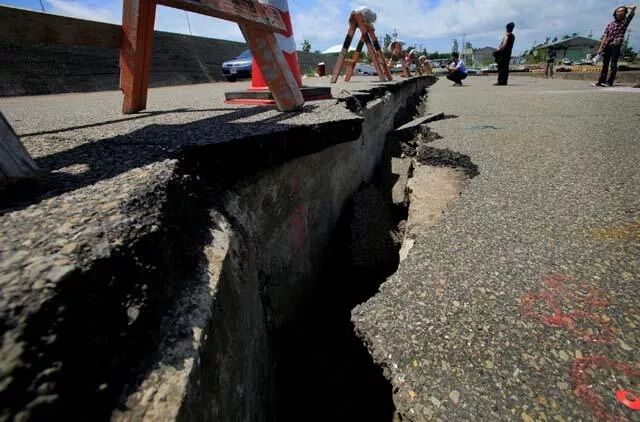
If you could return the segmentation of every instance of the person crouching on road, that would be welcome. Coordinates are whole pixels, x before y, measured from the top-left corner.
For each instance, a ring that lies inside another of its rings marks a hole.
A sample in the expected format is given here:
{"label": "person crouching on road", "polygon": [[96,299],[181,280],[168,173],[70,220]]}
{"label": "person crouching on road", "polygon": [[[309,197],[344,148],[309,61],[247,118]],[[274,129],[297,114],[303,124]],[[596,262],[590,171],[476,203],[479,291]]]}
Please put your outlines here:
{"label": "person crouching on road", "polygon": [[[591,85],[603,87],[612,86],[616,77],[618,60],[621,54],[621,48],[624,41],[624,35],[629,25],[635,14],[636,6],[621,6],[616,8],[613,15],[614,20],[608,24],[604,32],[598,54],[603,54],[603,61],[601,73],[598,82]],[[609,70],[610,65],[610,73],[607,80],[607,74]]]}
{"label": "person crouching on road", "polygon": [[427,76],[432,76],[433,74],[431,63],[427,58],[427,57],[423,55],[421,56],[420,56],[418,60],[420,64],[417,68],[421,69],[422,74],[429,75]]}
{"label": "person crouching on road", "polygon": [[391,68],[398,61],[403,59],[403,44],[401,41],[393,40],[387,47],[390,56],[388,62],[388,66]]}
{"label": "person crouching on road", "polygon": [[459,54],[456,52],[452,52],[452,60],[447,69],[449,73],[446,78],[454,82],[454,86],[461,86],[463,85],[461,81],[465,79],[468,73],[465,65],[463,61],[459,59]]}
{"label": "person crouching on road", "polygon": [[411,64],[415,65],[416,69],[416,73],[419,73],[418,69],[419,65],[418,61],[417,52],[414,48],[405,56],[405,65],[406,65],[409,72],[409,77],[411,74]]}

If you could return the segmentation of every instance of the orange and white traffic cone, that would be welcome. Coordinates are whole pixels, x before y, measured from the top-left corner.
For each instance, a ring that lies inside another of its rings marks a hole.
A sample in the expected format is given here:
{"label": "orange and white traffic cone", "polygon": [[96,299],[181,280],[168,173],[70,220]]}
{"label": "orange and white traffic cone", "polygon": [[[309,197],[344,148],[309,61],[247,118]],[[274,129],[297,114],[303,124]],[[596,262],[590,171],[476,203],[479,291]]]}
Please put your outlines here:
{"label": "orange and white traffic cone", "polygon": [[[303,87],[302,82],[292,25],[287,0],[259,0],[260,3],[274,7],[278,10],[286,26],[287,30],[285,34],[275,34],[277,43],[280,48],[299,87],[305,101],[325,99],[331,99],[331,87]],[[229,92],[225,94],[226,102],[236,104],[270,105],[275,103],[262,73],[254,57],[252,64],[252,79],[250,87],[247,91],[235,92]]]}

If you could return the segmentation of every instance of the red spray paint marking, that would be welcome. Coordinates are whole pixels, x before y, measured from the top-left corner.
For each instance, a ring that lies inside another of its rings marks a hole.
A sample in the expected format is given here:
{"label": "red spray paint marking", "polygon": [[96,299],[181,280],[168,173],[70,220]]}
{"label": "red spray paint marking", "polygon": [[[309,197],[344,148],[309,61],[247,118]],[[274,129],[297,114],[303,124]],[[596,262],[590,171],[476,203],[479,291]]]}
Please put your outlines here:
{"label": "red spray paint marking", "polygon": [[[548,327],[563,328],[584,342],[611,343],[614,339],[614,332],[610,325],[610,319],[605,316],[596,314],[595,311],[609,306],[609,302],[606,298],[604,292],[585,283],[581,283],[571,276],[556,274],[545,279],[544,284],[547,289],[539,292],[526,294],[520,298],[520,309],[524,316],[540,322]],[[591,333],[585,325],[595,325],[601,333]],[[548,311],[537,310],[535,304]]]}
{"label": "red spray paint marking", "polygon": [[573,390],[577,398],[583,405],[587,406],[596,417],[600,420],[610,422],[628,420],[624,417],[611,415],[607,410],[607,406],[599,395],[591,388],[592,381],[589,376],[588,371],[590,370],[605,369],[619,373],[629,377],[635,377],[640,378],[640,368],[625,362],[617,361],[611,359],[605,356],[589,356],[575,360],[571,369],[571,381]]}
{"label": "red spray paint marking", "polygon": [[616,393],[616,399],[621,403],[630,409],[636,411],[640,411],[640,393],[638,393],[626,390],[618,390]]}

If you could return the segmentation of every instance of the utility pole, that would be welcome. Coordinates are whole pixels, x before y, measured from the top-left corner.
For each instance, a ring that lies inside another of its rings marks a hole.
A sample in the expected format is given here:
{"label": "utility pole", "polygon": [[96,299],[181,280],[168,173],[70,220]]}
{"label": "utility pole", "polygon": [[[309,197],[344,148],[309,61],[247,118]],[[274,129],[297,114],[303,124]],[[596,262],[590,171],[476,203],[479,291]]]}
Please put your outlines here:
{"label": "utility pole", "polygon": [[42,0],[40,0],[40,4],[42,11],[42,12],[46,12],[44,5]]}
{"label": "utility pole", "polygon": [[465,38],[466,34],[464,32],[462,35],[462,45],[461,43],[462,52],[461,56],[462,60],[466,62],[466,54],[465,56],[466,51]]}
{"label": "utility pole", "polygon": [[186,20],[187,20],[188,29],[190,36],[192,36],[192,32],[189,19],[188,13],[189,12],[185,11]]}

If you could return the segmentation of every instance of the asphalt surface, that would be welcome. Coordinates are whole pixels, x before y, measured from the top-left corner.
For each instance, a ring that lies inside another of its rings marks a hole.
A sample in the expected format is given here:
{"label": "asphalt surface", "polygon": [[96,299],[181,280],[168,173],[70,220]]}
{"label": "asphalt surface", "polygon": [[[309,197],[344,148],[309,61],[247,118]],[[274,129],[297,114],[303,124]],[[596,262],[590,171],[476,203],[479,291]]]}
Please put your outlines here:
{"label": "asphalt surface", "polygon": [[[348,108],[347,96],[354,106],[375,96],[361,93],[355,101],[351,91],[371,88],[371,78],[355,78],[361,81],[332,87],[336,99],[308,102],[299,113],[280,113],[273,107],[227,105],[223,101],[225,91],[247,89],[249,82],[207,84],[154,89],[149,92],[147,111],[127,116],[120,114],[122,95],[117,92],[0,98],[0,107],[43,172],[37,186],[22,185],[11,191],[0,191],[0,399],[8,404],[0,409],[0,420],[51,415],[51,406],[107,416],[122,392],[118,389],[140,374],[133,374],[147,360],[160,336],[153,335],[160,309],[176,299],[171,288],[195,269],[191,253],[193,228],[206,223],[208,217],[201,212],[215,200],[214,191],[289,160],[361,137],[363,117]],[[307,83],[330,85],[327,77]],[[388,90],[401,89],[401,84],[392,83]]]}
{"label": "asphalt surface", "polygon": [[[513,87],[491,87],[492,77],[469,78],[466,88],[452,88],[442,79],[430,91],[428,110],[460,116],[431,125],[444,138],[429,145],[466,153],[481,172],[433,230],[417,235],[415,245],[397,273],[375,298],[353,312],[355,324],[397,389],[394,399],[399,410],[408,419],[485,420],[528,418],[601,419],[610,414],[639,420],[637,413],[624,412],[611,396],[619,386],[638,390],[639,335],[638,291],[640,275],[640,197],[638,190],[640,91],[630,88],[592,89],[583,82],[513,78]],[[301,127],[317,127],[319,132],[337,123],[356,124],[358,117],[333,100],[308,103],[302,112],[283,115],[274,109],[223,105],[223,92],[246,87],[248,82],[151,89],[148,111],[128,117],[120,114],[121,93],[111,92],[0,99],[0,107],[40,167],[48,172],[37,194],[0,208],[0,314],[5,328],[17,327],[54,295],[60,282],[159,227],[167,185],[177,177],[181,151],[259,135],[282,133]],[[374,78],[355,78],[355,83],[333,87],[336,98],[367,87]],[[0,354],[7,356],[15,345],[7,336]],[[557,319],[549,315],[550,301],[556,308]],[[326,82],[307,79],[309,85]]]}
{"label": "asphalt surface", "polygon": [[[218,83],[153,89],[149,91],[148,109],[135,115],[121,115],[122,94],[116,91],[77,94],[0,98],[0,108],[44,174],[35,192],[13,198],[0,197],[0,285],[3,293],[0,298],[0,315],[8,326],[15,326],[54,294],[56,285],[76,270],[86,269],[95,260],[107,257],[115,250],[157,229],[168,183],[177,176],[179,162],[185,151],[226,143],[233,144],[242,139],[254,139],[250,145],[240,146],[220,163],[230,168],[251,166],[249,157],[267,162],[270,149],[281,151],[288,148],[298,153],[322,139],[331,128],[337,128],[331,143],[357,139],[361,118],[334,99],[307,103],[300,112],[280,113],[273,107],[240,106],[223,104],[225,91],[247,89],[249,81],[237,83]],[[302,139],[286,140],[284,134],[301,129]],[[256,137],[272,135],[260,144]],[[336,87],[336,96],[344,95]]]}
{"label": "asphalt surface", "polygon": [[409,255],[377,295],[351,312],[356,329],[394,386],[394,402],[404,420],[640,420],[640,412],[627,409],[614,398],[618,389],[640,391],[640,90],[627,87],[596,89],[581,81],[547,80],[512,76],[509,87],[494,87],[495,77],[471,77],[461,89],[442,79],[430,89],[426,111],[459,116],[429,124],[443,138],[428,145],[466,154],[480,171],[433,229],[418,233]]}

